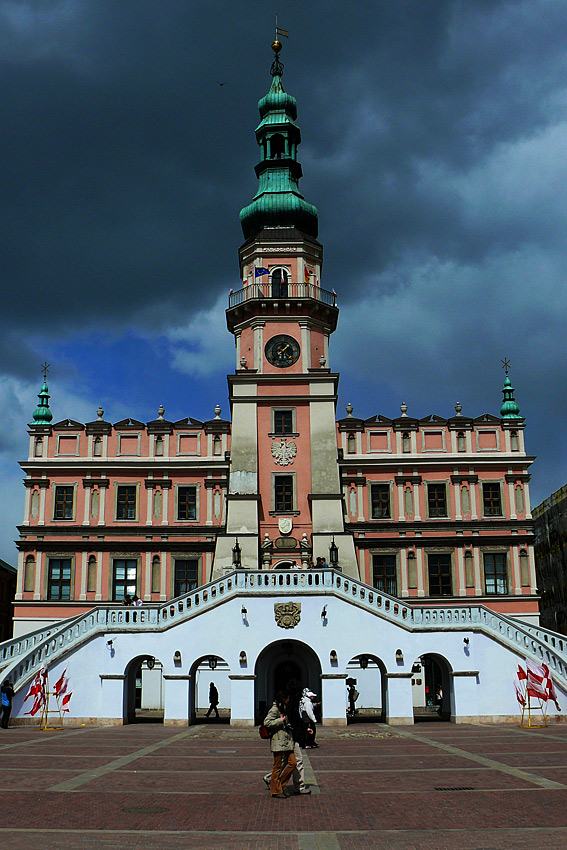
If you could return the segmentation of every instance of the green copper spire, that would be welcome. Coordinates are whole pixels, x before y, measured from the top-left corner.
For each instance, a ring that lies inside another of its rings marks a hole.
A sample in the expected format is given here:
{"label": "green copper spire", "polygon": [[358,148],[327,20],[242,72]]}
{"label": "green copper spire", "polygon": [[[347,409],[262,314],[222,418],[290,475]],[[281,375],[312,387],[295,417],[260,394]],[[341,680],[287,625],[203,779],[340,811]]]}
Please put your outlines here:
{"label": "green copper spire", "polygon": [[49,400],[50,396],[46,382],[46,378],[44,375],[44,381],[40,392],[38,395],[39,403],[33,414],[33,421],[29,425],[44,425],[48,424],[52,421],[53,415],[49,408]]}
{"label": "green copper spire", "polygon": [[508,375],[509,361],[504,360],[505,378],[504,385],[502,391],[504,398],[500,413],[501,419],[516,419],[520,418],[520,409],[514,397],[514,388],[512,385]]}
{"label": "green copper spire", "polygon": [[297,107],[295,98],[285,92],[282,82],[283,65],[279,59],[281,44],[277,39],[272,45],[275,56],[271,69],[272,83],[269,92],[259,102],[260,122],[255,132],[261,151],[261,161],[254,167],[259,183],[257,192],[252,202],[241,210],[240,219],[245,239],[253,237],[265,227],[293,227],[316,239],[318,231],[318,215],[316,207],[306,202],[299,191],[299,181],[302,175],[301,165],[297,160],[297,147],[301,141],[300,130],[296,123]]}

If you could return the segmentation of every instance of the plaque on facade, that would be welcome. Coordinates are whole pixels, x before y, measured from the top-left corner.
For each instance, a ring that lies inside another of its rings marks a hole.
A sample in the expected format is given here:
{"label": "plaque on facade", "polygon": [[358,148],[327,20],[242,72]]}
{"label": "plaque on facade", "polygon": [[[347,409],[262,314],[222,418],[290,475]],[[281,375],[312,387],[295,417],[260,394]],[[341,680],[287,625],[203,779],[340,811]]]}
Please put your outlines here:
{"label": "plaque on facade", "polygon": [[276,548],[281,549],[292,549],[296,548],[297,542],[295,538],[291,537],[278,537],[275,541]]}
{"label": "plaque on facade", "polygon": [[279,517],[278,522],[278,527],[281,534],[286,535],[291,533],[293,525],[293,521],[292,517]]}
{"label": "plaque on facade", "polygon": [[275,463],[284,466],[289,464],[293,464],[293,459],[297,453],[297,447],[294,441],[287,442],[283,437],[280,441],[274,441],[272,444],[271,450]]}
{"label": "plaque on facade", "polygon": [[274,614],[276,623],[280,628],[289,629],[293,628],[300,622],[301,608],[301,603],[290,602],[286,603],[274,603]]}

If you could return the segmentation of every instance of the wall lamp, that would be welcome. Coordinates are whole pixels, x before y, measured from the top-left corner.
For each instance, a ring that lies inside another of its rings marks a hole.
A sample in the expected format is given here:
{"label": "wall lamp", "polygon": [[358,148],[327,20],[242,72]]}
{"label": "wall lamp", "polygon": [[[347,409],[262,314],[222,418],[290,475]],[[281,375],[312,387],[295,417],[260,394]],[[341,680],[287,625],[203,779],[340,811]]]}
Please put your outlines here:
{"label": "wall lamp", "polygon": [[468,646],[470,641],[468,637],[464,637],[463,642],[465,646]]}
{"label": "wall lamp", "polygon": [[211,670],[215,670],[217,666],[218,662],[217,658],[214,656],[209,656],[208,661],[208,665]]}
{"label": "wall lamp", "polygon": [[113,640],[111,639],[109,640],[108,640],[106,644],[109,650],[112,650],[113,646]]}
{"label": "wall lamp", "polygon": [[368,667],[369,661],[369,657],[366,655],[360,655],[359,658],[360,668],[363,669],[367,669]]}
{"label": "wall lamp", "polygon": [[241,567],[241,548],[238,542],[238,538],[235,539],[235,544],[232,550],[233,560],[233,565],[236,569]]}
{"label": "wall lamp", "polygon": [[404,657],[403,658],[403,653],[401,649],[397,649],[395,655],[396,662],[401,663],[403,663]]}
{"label": "wall lamp", "polygon": [[330,655],[330,664],[335,666],[338,662],[338,658],[336,650],[331,650]]}
{"label": "wall lamp", "polygon": [[240,664],[244,666],[247,662],[247,656],[245,650],[241,651],[239,656]]}
{"label": "wall lamp", "polygon": [[338,567],[338,559],[339,551],[337,546],[334,540],[334,535],[329,550],[329,557],[330,565],[333,569]]}
{"label": "wall lamp", "polygon": [[321,619],[323,620],[327,619],[327,606],[325,605],[322,610],[321,613]]}
{"label": "wall lamp", "polygon": [[174,652],[173,658],[173,662],[175,666],[180,666],[182,661],[181,652],[178,650]]}
{"label": "wall lamp", "polygon": [[242,604],[241,613],[243,620],[246,619],[248,613],[246,607],[243,605]]}

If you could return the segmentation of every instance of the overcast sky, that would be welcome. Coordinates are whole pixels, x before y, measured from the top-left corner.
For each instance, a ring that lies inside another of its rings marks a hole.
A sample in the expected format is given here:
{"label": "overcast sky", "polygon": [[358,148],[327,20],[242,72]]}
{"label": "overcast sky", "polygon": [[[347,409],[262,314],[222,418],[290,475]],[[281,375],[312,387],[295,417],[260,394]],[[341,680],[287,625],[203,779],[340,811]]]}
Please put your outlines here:
{"label": "overcast sky", "polygon": [[[506,355],[526,428],[527,452],[539,456],[531,469],[533,506],[567,481],[566,467],[567,77],[567,4],[552,0],[386,0],[358,3],[278,0],[279,25],[291,31],[282,53],[285,88],[298,99],[303,194],[319,211],[319,237],[326,251],[321,286],[338,291],[341,315],[331,348],[330,366],[341,373],[339,417],[350,400],[357,416],[396,416],[404,400],[411,416],[452,415],[459,400],[466,415],[500,414],[503,359]],[[53,419],[93,420],[101,403],[110,422],[128,415],[148,422],[163,403],[167,418],[211,418],[217,401],[228,418],[226,374],[234,369],[234,346],[224,321],[228,290],[239,287],[237,248],[243,240],[237,213],[255,194],[257,101],[269,88],[274,9],[267,3],[178,0],[0,0],[0,269],[2,288],[0,343],[0,557],[16,564],[15,527],[23,517],[24,494],[17,462],[27,455],[27,431],[41,384],[40,364],[47,359]]]}

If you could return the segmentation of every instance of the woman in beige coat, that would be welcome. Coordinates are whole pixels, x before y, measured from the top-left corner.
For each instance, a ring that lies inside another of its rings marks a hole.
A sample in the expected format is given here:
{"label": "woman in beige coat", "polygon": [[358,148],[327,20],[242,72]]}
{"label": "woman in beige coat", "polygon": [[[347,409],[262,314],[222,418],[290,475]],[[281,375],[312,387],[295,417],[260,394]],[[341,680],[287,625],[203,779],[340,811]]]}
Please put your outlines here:
{"label": "woman in beige coat", "polygon": [[283,790],[291,775],[296,767],[296,759],[294,753],[294,742],[291,728],[287,721],[286,708],[289,698],[287,694],[281,691],[276,694],[274,703],[263,722],[270,734],[270,748],[274,757],[270,786],[271,797],[283,799],[287,797]]}

